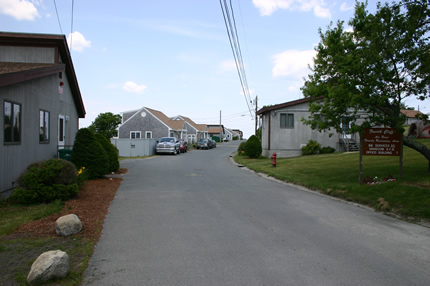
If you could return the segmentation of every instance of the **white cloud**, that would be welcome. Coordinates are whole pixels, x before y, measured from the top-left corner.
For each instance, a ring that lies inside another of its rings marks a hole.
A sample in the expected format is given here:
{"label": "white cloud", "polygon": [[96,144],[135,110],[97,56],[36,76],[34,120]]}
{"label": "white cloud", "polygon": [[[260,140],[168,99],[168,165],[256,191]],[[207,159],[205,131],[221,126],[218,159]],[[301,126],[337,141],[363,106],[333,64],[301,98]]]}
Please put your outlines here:
{"label": "white cloud", "polygon": [[344,12],[344,11],[348,11],[354,9],[354,6],[353,5],[349,6],[348,5],[346,2],[343,2],[340,7],[340,10]]}
{"label": "white cloud", "polygon": [[349,32],[352,33],[354,31],[353,28],[354,27],[348,26],[344,29],[345,32]]}
{"label": "white cloud", "polygon": [[291,92],[295,92],[299,90],[300,89],[296,86],[292,86],[292,85],[288,87],[288,91]]}
{"label": "white cloud", "polygon": [[273,57],[275,65],[272,71],[272,75],[276,77],[286,77],[296,79],[305,77],[309,72],[308,65],[312,65],[313,59],[316,55],[316,50],[307,50],[303,51],[293,50],[289,50],[284,52],[277,54]]}
{"label": "white cloud", "polygon": [[91,41],[85,39],[85,38],[80,32],[76,31],[68,35],[67,41],[70,48],[75,51],[81,52],[85,49],[83,48],[87,48],[91,47]]}
{"label": "white cloud", "polygon": [[222,61],[218,66],[218,69],[222,72],[231,71],[236,70],[236,65],[234,60],[224,60],[226,61]]}
{"label": "white cloud", "polygon": [[144,91],[147,87],[146,85],[142,84],[137,84],[131,81],[129,81],[124,83],[123,88],[125,90],[128,92],[140,94],[144,92]]}
{"label": "white cloud", "polygon": [[316,6],[315,6],[313,10],[314,10],[314,14],[319,18],[331,18],[331,13],[329,9],[318,5]]}
{"label": "white cloud", "polygon": [[0,0],[0,13],[11,16],[17,20],[27,20],[32,21],[36,18],[41,17],[36,7],[32,1],[24,0]]}
{"label": "white cloud", "polygon": [[291,11],[305,11],[303,12],[313,11],[315,15],[320,18],[331,18],[331,13],[329,9],[325,7],[326,3],[322,0],[253,0],[254,6],[260,11],[260,15],[264,16],[268,16],[275,12],[276,10],[281,9],[285,9]]}

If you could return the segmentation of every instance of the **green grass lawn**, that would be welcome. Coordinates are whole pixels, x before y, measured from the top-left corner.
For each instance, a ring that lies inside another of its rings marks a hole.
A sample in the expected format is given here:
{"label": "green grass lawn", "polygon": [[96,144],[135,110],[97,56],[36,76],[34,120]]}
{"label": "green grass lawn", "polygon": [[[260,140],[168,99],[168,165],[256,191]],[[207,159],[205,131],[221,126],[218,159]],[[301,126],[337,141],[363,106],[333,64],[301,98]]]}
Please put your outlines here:
{"label": "green grass lawn", "polygon": [[26,223],[30,221],[36,220],[55,213],[61,211],[64,206],[64,203],[60,201],[56,201],[48,204],[41,204],[29,206],[10,205],[4,201],[0,203],[0,237],[11,233],[19,226]]}
{"label": "green grass lawn", "polygon": [[[250,159],[245,156],[235,155],[236,162],[258,172],[265,173],[278,179],[307,187],[327,194],[370,206],[379,209],[378,199],[382,198],[388,202],[388,206],[384,206],[383,209],[407,218],[430,219],[430,173],[428,169],[428,161],[419,153],[407,147],[404,147],[403,166],[403,176],[399,179],[399,157],[369,156],[363,156],[362,178],[368,177],[382,179],[391,175],[395,178],[396,182],[387,182],[373,185],[359,184],[359,153],[338,153],[287,158],[278,158],[276,168],[272,168],[272,160],[268,158]],[[430,148],[430,140],[422,139],[418,140]]]}

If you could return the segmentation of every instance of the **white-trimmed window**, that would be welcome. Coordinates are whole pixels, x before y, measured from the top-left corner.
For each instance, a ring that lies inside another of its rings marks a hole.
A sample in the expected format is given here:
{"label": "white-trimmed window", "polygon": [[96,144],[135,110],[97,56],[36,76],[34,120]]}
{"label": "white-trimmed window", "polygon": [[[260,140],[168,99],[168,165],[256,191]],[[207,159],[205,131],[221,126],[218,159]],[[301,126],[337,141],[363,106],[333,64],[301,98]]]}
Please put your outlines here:
{"label": "white-trimmed window", "polygon": [[152,137],[152,131],[146,131],[145,134],[145,138],[147,139],[151,139]]}
{"label": "white-trimmed window", "polygon": [[40,115],[39,134],[39,142],[42,143],[49,143],[49,138],[50,140],[49,134],[50,118],[50,114],[48,111],[40,110]]}
{"label": "white-trimmed window", "polygon": [[140,139],[141,137],[141,131],[131,131],[130,134],[130,139]]}
{"label": "white-trimmed window", "polygon": [[294,114],[285,113],[281,113],[280,116],[280,128],[294,128]]}

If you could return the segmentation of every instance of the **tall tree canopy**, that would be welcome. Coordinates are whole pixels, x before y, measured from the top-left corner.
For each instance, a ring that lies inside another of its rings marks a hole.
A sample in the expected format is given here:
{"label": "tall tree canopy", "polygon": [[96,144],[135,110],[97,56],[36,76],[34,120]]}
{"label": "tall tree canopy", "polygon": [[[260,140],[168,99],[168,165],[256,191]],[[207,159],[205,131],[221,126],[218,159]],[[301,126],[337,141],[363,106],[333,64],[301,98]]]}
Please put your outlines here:
{"label": "tall tree canopy", "polygon": [[97,117],[88,128],[89,129],[95,133],[98,133],[104,136],[109,140],[113,137],[117,136],[117,130],[116,130],[118,126],[121,122],[122,120],[121,116],[117,114],[115,116],[112,112],[108,112],[106,113],[102,113],[97,116]]}
{"label": "tall tree canopy", "polygon": [[[316,49],[317,53],[312,70],[302,89],[304,96],[311,99],[310,109],[311,115],[305,122],[313,128],[322,130],[332,128],[340,132],[342,119],[346,117],[351,121],[351,132],[361,132],[364,127],[381,126],[396,128],[402,133],[405,118],[400,112],[405,100],[411,96],[423,101],[430,97],[430,41],[430,8],[427,0],[405,0],[399,3],[378,3],[376,12],[370,14],[367,8],[367,3],[356,2],[354,17],[349,21],[352,31],[344,30],[344,23],[340,21],[335,25],[331,24],[325,33],[319,30],[321,40]],[[403,144],[420,152],[430,161],[430,151],[422,144],[405,137]]]}

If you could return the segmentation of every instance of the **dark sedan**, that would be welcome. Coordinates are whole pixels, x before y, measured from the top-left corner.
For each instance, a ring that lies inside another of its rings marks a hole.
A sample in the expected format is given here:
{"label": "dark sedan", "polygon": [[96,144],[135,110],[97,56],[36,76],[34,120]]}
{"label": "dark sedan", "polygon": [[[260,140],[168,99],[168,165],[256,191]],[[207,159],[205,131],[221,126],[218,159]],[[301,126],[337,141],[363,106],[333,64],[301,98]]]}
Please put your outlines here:
{"label": "dark sedan", "polygon": [[212,149],[213,145],[213,144],[211,140],[212,139],[208,139],[207,138],[203,139],[200,139],[197,143],[197,144],[196,148],[199,149]]}

